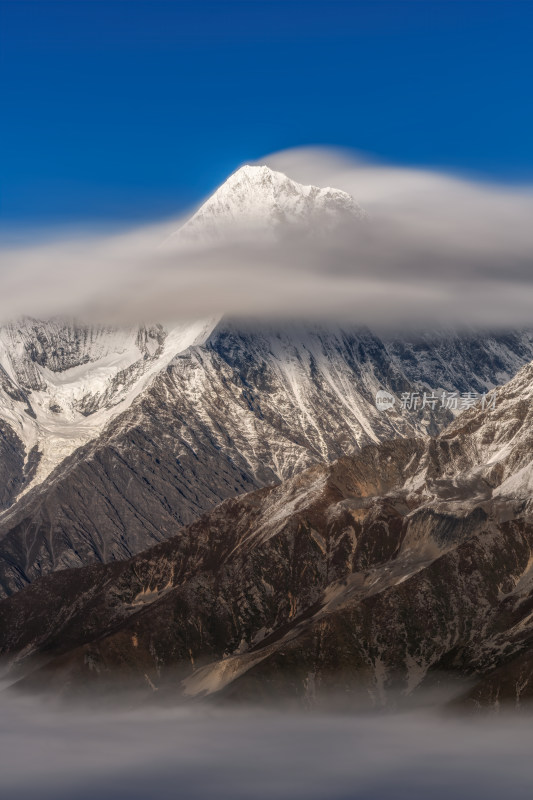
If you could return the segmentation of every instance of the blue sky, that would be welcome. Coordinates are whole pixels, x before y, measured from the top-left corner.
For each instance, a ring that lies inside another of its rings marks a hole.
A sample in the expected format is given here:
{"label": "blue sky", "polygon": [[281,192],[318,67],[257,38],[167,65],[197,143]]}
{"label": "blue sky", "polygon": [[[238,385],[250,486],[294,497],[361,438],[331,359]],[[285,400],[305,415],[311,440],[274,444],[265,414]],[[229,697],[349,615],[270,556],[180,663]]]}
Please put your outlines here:
{"label": "blue sky", "polygon": [[500,181],[533,181],[533,1],[445,0],[342,2],[275,2],[207,2],[72,0],[61,2],[0,1],[1,134],[1,227],[61,225],[82,222],[136,222],[169,216],[198,201],[243,162],[282,148],[321,144],[355,148],[387,162],[443,169]]}

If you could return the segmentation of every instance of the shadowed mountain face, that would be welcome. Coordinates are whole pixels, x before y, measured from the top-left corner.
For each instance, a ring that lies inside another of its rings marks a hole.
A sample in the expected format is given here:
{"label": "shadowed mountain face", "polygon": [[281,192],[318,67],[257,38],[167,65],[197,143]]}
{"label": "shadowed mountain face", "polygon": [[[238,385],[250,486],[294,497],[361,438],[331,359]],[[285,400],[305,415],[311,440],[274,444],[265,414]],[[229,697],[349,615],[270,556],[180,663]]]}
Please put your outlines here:
{"label": "shadowed mountain face", "polygon": [[490,412],[475,408],[463,413],[437,438],[400,439],[363,447],[357,455],[308,469],[276,486],[269,487],[226,501],[169,540],[125,562],[64,571],[43,578],[0,604],[1,651],[27,686],[39,685],[67,692],[83,686],[107,687],[127,677],[141,690],[191,698],[208,695],[255,700],[274,695],[317,704],[339,690],[346,702],[362,696],[371,704],[383,704],[393,689],[411,694],[432,683],[442,671],[468,677],[476,684],[465,702],[523,698],[533,690],[533,673],[530,669],[533,539],[530,483],[533,448],[530,405],[533,368],[529,365],[498,393],[498,405]]}
{"label": "shadowed mountain face", "polygon": [[45,480],[13,502],[32,464],[13,444],[3,464],[8,473],[4,504],[11,505],[0,518],[0,593],[12,593],[41,575],[59,569],[126,558],[172,535],[221,501],[260,487],[278,483],[314,464],[327,463],[373,442],[436,432],[453,417],[447,409],[405,410],[399,404],[385,414],[375,407],[375,391],[384,388],[399,398],[404,391],[465,391],[467,386],[480,392],[516,369],[531,347],[528,334],[502,335],[498,338],[435,336],[406,341],[383,340],[368,331],[309,325],[252,328],[222,320],[202,342],[189,345],[168,362],[130,403],[126,410],[109,419],[98,436],[65,458]]}
{"label": "shadowed mountain face", "polygon": [[0,420],[0,511],[10,506],[23,486],[24,480],[24,451],[22,443],[13,430],[6,422]]}

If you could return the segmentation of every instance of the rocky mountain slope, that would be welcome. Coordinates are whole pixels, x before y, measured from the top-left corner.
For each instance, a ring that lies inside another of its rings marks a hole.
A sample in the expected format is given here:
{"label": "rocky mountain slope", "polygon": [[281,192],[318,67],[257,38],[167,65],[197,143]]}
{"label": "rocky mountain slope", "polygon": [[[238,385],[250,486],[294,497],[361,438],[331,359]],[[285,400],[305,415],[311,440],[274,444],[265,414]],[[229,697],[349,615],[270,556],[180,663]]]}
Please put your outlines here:
{"label": "rocky mountain slope", "polygon": [[310,468],[280,484],[227,500],[167,541],[125,562],[57,572],[0,603],[1,652],[25,687],[39,685],[65,692],[91,686],[117,689],[117,680],[150,694],[160,690],[164,696],[194,698],[208,695],[247,700],[278,696],[318,705],[340,691],[343,704],[384,704],[396,689],[409,696],[436,682],[443,673],[469,678],[473,685],[462,703],[520,702],[532,694],[533,529],[530,481],[532,456],[531,419],[532,364],[498,392],[498,402],[493,411],[476,407],[464,412],[437,438],[404,438],[368,445],[354,456]]}
{"label": "rocky mountain slope", "polygon": [[[485,359],[480,359],[479,342],[472,338],[472,362],[467,361],[468,346],[455,348],[455,362],[447,339],[432,343],[432,361],[427,358],[429,343],[403,343],[401,354],[369,332],[311,326],[253,329],[222,321],[203,342],[181,352],[123,412],[110,421],[97,438],[72,453],[48,477],[0,516],[0,581],[3,592],[11,593],[45,572],[72,566],[125,558],[171,535],[223,499],[284,480],[314,463],[326,463],[370,443],[398,437],[434,433],[452,416],[450,410],[406,410],[398,403],[386,415],[375,407],[375,391],[385,388],[399,398],[403,392],[441,387],[453,391],[464,378],[463,368],[470,369],[472,384],[482,389],[503,370],[513,368],[520,355],[528,351],[526,334],[508,340],[484,339]],[[412,372],[417,361],[419,381],[414,385],[405,375],[404,363]]]}

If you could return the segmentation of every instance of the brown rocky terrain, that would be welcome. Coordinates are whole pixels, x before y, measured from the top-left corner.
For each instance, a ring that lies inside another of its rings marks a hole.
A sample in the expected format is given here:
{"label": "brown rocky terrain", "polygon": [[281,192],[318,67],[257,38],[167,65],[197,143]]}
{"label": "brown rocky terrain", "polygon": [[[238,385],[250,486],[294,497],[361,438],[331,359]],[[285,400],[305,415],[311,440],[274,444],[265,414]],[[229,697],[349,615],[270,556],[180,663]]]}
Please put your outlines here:
{"label": "brown rocky terrain", "polygon": [[175,698],[212,696],[253,699],[278,696],[318,705],[334,691],[346,699],[382,704],[398,690],[409,697],[446,675],[467,678],[473,683],[467,703],[519,702],[533,690],[530,647],[533,634],[533,531],[529,485],[531,478],[531,366],[527,366],[498,394],[494,410],[473,408],[460,416],[437,438],[399,439],[365,447],[355,456],[312,467],[280,484],[227,500],[168,540],[127,561],[60,572],[40,579],[0,604],[1,653],[24,686],[37,685],[63,693],[92,686],[102,689],[125,681],[150,695],[156,690]]}

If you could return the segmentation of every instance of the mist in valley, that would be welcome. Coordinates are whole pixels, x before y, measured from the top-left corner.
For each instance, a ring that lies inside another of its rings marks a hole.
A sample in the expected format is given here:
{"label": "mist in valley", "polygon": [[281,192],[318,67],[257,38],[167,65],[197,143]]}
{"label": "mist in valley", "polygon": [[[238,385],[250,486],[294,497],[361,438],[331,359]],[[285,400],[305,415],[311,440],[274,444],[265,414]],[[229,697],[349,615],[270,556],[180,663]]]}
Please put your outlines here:
{"label": "mist in valley", "polygon": [[5,797],[15,796],[21,800],[87,800],[97,798],[132,800],[170,798],[238,800],[285,798],[293,800],[379,800],[417,798],[487,800],[494,798],[530,798],[533,772],[530,712],[484,712],[462,717],[427,705],[394,712],[348,713],[203,705],[168,707],[103,708],[92,705],[59,706],[42,697],[3,692],[0,701],[0,790]]}

